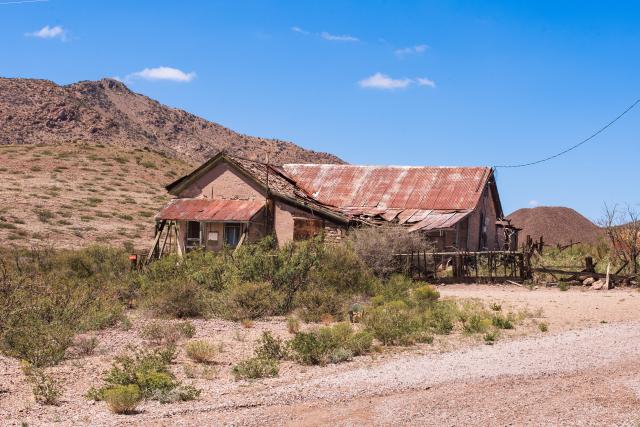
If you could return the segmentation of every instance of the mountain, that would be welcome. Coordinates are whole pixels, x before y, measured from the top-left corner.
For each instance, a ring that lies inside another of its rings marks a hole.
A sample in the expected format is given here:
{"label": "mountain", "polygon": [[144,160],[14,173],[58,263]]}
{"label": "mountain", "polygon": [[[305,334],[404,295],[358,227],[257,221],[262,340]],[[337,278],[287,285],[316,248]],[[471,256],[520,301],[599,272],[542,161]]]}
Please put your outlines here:
{"label": "mountain", "polygon": [[127,86],[117,80],[84,81],[64,86],[45,80],[10,78],[0,78],[0,145],[8,144],[97,143],[119,146],[125,148],[144,148],[195,164],[204,161],[220,151],[225,150],[232,154],[254,159],[264,160],[267,152],[272,163],[344,163],[338,158],[330,154],[307,150],[289,142],[243,135],[184,111],[166,106],[143,95],[132,92]]}
{"label": "mountain", "polygon": [[111,79],[81,82],[65,86],[42,80],[0,78],[0,245],[34,246],[43,244],[71,248],[98,243],[123,246],[141,251],[150,246],[154,233],[154,215],[169,198],[163,186],[186,173],[220,150],[253,159],[264,160],[268,152],[272,163],[300,162],[323,163],[344,163],[333,155],[306,150],[292,143],[243,135],[184,111],[165,106],[149,98],[131,91],[123,84]]}
{"label": "mountain", "polygon": [[518,209],[507,217],[512,220],[512,224],[523,229],[520,233],[520,240],[523,241],[528,234],[534,239],[538,239],[542,235],[545,242],[551,244],[569,244],[570,242],[595,243],[603,236],[603,230],[588,219],[573,209],[565,207],[550,207],[543,206],[539,207]]}

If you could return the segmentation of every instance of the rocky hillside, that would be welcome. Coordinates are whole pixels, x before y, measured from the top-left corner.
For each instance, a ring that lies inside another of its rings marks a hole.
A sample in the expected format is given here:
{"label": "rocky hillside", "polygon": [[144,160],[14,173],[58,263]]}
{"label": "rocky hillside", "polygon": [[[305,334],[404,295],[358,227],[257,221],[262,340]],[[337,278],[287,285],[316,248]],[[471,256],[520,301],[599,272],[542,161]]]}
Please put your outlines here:
{"label": "rocky hillside", "polygon": [[523,229],[520,233],[522,242],[527,234],[537,240],[541,235],[548,244],[567,244],[571,242],[592,243],[596,243],[603,234],[602,230],[588,219],[573,209],[565,207],[537,207],[520,209],[507,216],[512,220],[512,224]]}
{"label": "rocky hillside", "polygon": [[301,162],[318,163],[342,163],[341,159],[329,154],[306,150],[290,142],[243,135],[184,111],[166,106],[145,96],[133,92],[117,80],[84,81],[62,87],[46,80],[0,78],[0,145],[15,144],[87,143],[91,145],[98,143],[120,146],[127,149],[144,148],[192,163],[198,163],[223,150],[249,158],[263,160],[268,152],[273,163]]}

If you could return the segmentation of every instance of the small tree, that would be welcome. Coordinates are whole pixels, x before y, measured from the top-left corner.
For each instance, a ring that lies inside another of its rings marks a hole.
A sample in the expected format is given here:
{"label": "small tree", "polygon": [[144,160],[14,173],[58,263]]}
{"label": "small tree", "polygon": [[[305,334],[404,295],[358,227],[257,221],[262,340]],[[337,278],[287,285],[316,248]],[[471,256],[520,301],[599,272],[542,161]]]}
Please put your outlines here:
{"label": "small tree", "polygon": [[357,254],[374,273],[377,277],[387,277],[391,274],[405,272],[407,266],[405,261],[396,255],[432,249],[432,244],[417,232],[408,232],[406,227],[396,224],[385,224],[378,226],[365,226],[352,230],[349,235],[349,240]]}
{"label": "small tree", "polygon": [[623,207],[616,205],[610,207],[605,203],[603,217],[599,220],[599,224],[603,229],[610,242],[613,256],[617,257],[626,266],[628,270],[634,274],[638,273],[638,258],[640,255],[640,212],[628,204]]}

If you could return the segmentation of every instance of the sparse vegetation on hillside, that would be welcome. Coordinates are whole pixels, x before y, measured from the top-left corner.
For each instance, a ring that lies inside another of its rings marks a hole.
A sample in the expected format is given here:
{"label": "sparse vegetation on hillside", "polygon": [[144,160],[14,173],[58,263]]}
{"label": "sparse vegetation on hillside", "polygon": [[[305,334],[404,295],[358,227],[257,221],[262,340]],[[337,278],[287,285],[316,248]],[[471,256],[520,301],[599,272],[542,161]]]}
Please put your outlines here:
{"label": "sparse vegetation on hillside", "polygon": [[[163,185],[174,179],[164,176],[167,171],[180,175],[188,171],[191,167],[183,161],[168,158],[159,153],[142,149],[125,149],[78,142],[51,146],[30,145],[16,146],[0,145],[0,181],[4,183],[0,198],[0,243],[9,243],[23,247],[54,242],[58,248],[71,247],[75,248],[98,242],[124,246],[127,242],[137,249],[145,249],[150,245],[154,231],[153,216],[169,198]],[[136,159],[149,164],[163,165],[157,168],[136,167]],[[119,161],[109,162],[115,150]]]}

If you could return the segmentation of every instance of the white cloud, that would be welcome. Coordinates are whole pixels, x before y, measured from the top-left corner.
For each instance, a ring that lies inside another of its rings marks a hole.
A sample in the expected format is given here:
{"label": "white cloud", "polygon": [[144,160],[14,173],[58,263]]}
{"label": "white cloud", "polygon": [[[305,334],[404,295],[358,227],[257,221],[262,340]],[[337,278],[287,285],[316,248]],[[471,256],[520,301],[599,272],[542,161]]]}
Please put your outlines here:
{"label": "white cloud", "polygon": [[359,39],[353,36],[349,35],[337,35],[331,34],[325,31],[319,34],[321,35],[319,36],[326,40],[333,41],[358,42],[360,40]]}
{"label": "white cloud", "polygon": [[536,207],[539,206],[539,202],[536,200],[531,200],[527,203],[532,207]]}
{"label": "white cloud", "polygon": [[291,27],[291,31],[295,32],[305,35],[311,34],[307,31],[306,31],[299,27],[295,26],[293,27]]}
{"label": "white cloud", "polygon": [[426,86],[434,88],[436,85],[434,81],[425,77],[423,78],[417,78],[416,80],[416,84],[417,82],[418,86]]}
{"label": "white cloud", "polygon": [[179,82],[190,82],[196,77],[196,73],[192,72],[186,73],[178,69],[164,66],[152,68],[146,68],[140,71],[132,73],[127,76],[127,79],[138,78],[154,81],[165,80]]}
{"label": "white cloud", "polygon": [[66,31],[60,26],[56,26],[50,27],[48,24],[39,30],[31,33],[26,33],[27,36],[40,38],[45,39],[59,38],[62,40],[66,40]]}
{"label": "white cloud", "polygon": [[435,82],[426,78],[419,78],[415,79],[405,78],[395,79],[383,73],[378,72],[358,82],[359,85],[364,88],[368,88],[389,90],[398,89],[404,89],[414,84],[421,86],[435,87]]}
{"label": "white cloud", "polygon": [[412,82],[412,80],[407,78],[398,79],[394,79],[385,74],[378,72],[371,76],[359,81],[359,85],[364,88],[389,89],[402,89],[408,87]]}
{"label": "white cloud", "polygon": [[396,55],[400,56],[401,57],[408,55],[417,54],[421,54],[427,50],[429,45],[423,44],[420,45],[413,46],[411,47],[407,47],[395,50]]}

